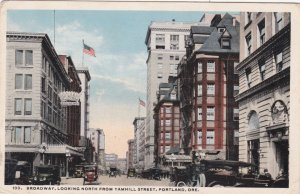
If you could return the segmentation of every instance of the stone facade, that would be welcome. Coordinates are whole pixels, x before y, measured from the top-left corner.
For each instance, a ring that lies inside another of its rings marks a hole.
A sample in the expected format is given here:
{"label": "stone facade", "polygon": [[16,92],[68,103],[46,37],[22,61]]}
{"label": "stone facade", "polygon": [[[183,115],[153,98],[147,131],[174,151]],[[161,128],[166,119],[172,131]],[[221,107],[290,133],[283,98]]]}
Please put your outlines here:
{"label": "stone facade", "polygon": [[261,172],[267,168],[274,179],[282,168],[286,174],[288,174],[289,142],[290,88],[290,13],[260,13],[247,12],[241,14],[241,19],[240,48],[241,52],[240,57],[240,63],[237,67],[239,75],[240,92],[236,99],[239,103],[239,160],[253,163],[259,166],[257,170]]}

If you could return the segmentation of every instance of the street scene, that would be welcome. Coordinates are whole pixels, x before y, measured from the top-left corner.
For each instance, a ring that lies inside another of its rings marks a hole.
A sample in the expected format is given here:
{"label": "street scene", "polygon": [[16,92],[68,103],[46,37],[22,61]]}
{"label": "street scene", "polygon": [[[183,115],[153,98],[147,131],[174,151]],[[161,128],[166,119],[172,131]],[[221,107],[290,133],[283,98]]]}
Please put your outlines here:
{"label": "street scene", "polygon": [[58,187],[75,185],[114,186],[201,187],[238,187],[289,188],[290,67],[290,38],[291,14],[287,12],[215,12],[191,11],[182,12],[142,11],[26,10],[7,10],[6,50],[5,135],[5,185],[54,185]]}

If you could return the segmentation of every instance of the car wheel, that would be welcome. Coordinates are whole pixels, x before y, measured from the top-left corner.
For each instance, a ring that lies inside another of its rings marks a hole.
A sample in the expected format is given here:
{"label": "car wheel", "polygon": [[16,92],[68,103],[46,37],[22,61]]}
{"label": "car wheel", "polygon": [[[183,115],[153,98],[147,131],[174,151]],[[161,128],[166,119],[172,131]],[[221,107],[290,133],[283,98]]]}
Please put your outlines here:
{"label": "car wheel", "polygon": [[176,186],[179,187],[185,187],[186,185],[186,183],[182,181],[178,182]]}
{"label": "car wheel", "polygon": [[216,184],[211,187],[223,187],[225,186],[220,184]]}

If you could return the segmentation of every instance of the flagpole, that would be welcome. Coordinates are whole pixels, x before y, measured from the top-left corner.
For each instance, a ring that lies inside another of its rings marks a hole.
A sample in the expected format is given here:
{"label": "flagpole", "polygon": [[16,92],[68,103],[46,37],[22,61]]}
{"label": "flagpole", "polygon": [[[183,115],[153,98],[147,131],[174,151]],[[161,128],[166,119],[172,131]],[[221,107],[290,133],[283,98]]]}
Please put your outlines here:
{"label": "flagpole", "polygon": [[[84,53],[82,49],[82,66],[83,68],[84,60]],[[84,47],[84,39],[82,39],[83,47]],[[84,49],[85,48],[83,48],[83,49]]]}
{"label": "flagpole", "polygon": [[140,120],[140,105],[141,107],[140,103],[140,99],[139,98],[138,109],[138,116]]}

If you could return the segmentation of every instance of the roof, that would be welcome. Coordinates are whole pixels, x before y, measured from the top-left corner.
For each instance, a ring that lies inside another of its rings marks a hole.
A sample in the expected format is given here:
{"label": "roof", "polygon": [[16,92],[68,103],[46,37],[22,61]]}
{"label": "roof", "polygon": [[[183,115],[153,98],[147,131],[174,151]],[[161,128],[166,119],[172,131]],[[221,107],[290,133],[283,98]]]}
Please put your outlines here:
{"label": "roof", "polygon": [[210,37],[208,36],[194,36],[193,38],[193,42],[196,44],[202,44]]}
{"label": "roof", "polygon": [[191,33],[194,34],[210,34],[214,29],[214,27],[204,26],[191,26]]}

